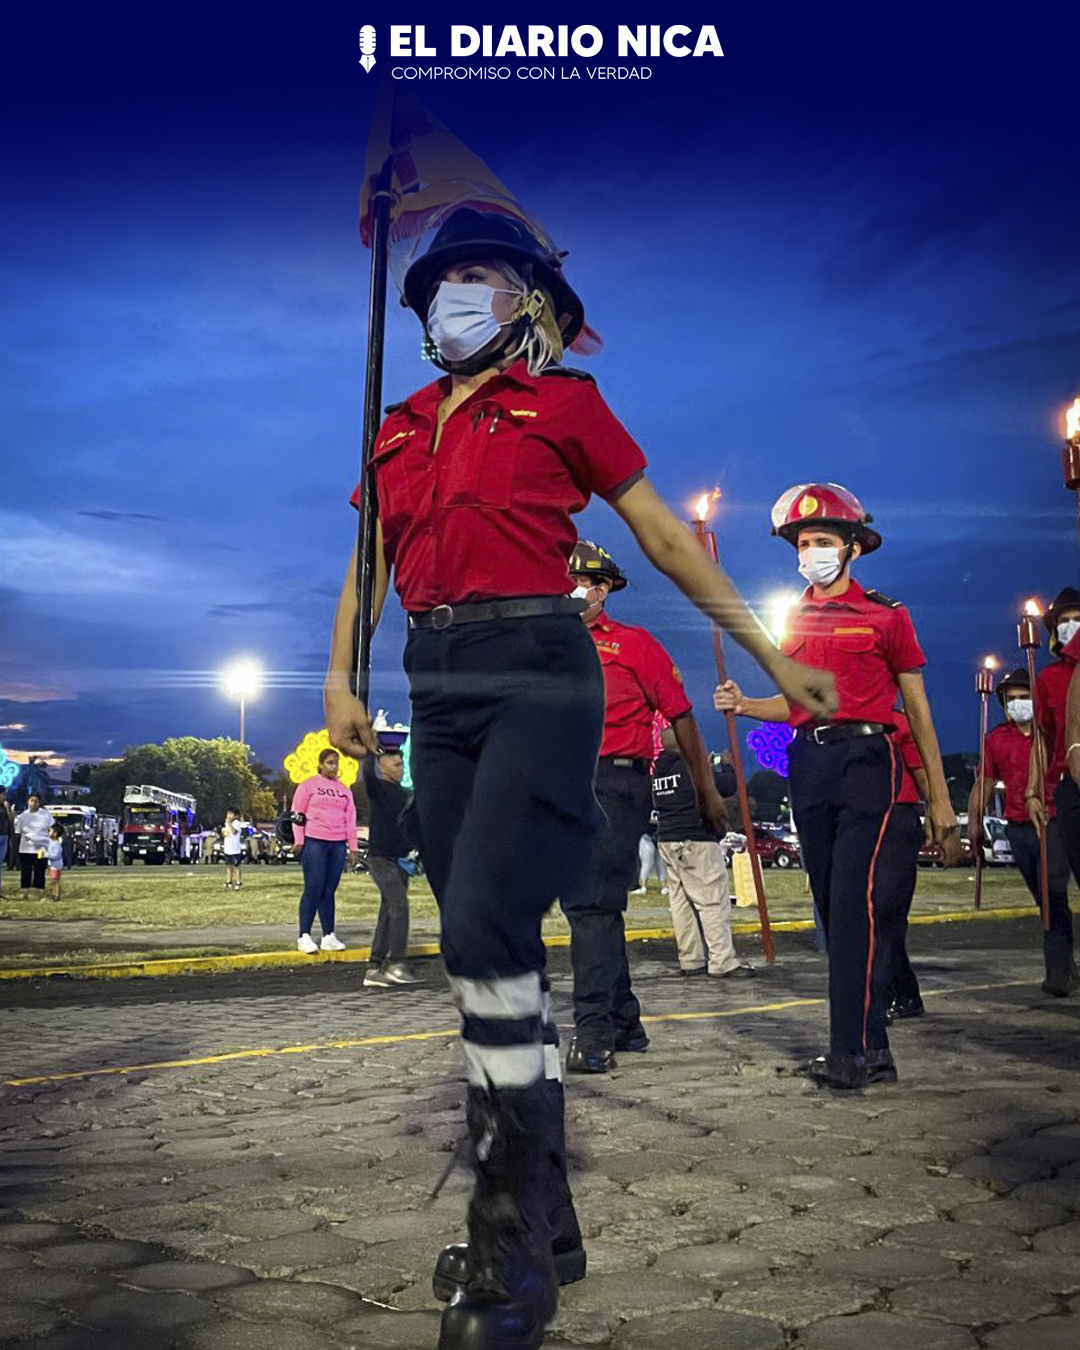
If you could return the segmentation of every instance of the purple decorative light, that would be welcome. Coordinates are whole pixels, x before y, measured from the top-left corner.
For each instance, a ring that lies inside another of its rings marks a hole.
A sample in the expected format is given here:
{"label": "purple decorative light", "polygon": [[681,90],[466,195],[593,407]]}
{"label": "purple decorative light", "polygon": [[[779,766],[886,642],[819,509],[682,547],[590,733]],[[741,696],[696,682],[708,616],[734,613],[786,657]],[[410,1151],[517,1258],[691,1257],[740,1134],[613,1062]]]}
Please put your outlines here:
{"label": "purple decorative light", "polygon": [[795,734],[787,723],[765,722],[747,734],[747,744],[753,751],[762,770],[775,772],[785,778],[789,777],[788,748]]}

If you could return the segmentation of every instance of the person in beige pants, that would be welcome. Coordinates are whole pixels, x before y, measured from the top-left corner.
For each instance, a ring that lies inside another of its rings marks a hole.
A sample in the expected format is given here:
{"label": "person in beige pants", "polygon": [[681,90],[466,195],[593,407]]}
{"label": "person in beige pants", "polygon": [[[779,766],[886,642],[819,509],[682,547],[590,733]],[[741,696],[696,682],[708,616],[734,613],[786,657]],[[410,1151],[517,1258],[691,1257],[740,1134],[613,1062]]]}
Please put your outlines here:
{"label": "person in beige pants", "polygon": [[[731,934],[731,908],[729,879],[721,844],[714,830],[701,818],[693,783],[670,730],[663,731],[663,752],[654,765],[652,785],[654,807],[657,813],[659,853],[668,872],[669,902],[675,932],[680,973],[688,976],[706,973],[715,978],[748,978],[754,974],[753,967],[739,962]],[[729,765],[715,770],[717,787],[723,797],[733,795],[735,777]]]}

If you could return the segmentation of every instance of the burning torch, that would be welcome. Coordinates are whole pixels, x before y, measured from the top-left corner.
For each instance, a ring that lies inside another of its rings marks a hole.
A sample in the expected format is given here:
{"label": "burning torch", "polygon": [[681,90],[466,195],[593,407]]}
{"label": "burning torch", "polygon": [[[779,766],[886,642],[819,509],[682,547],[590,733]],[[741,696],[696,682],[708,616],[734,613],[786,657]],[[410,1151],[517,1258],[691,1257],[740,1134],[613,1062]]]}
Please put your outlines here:
{"label": "burning torch", "polygon": [[1064,483],[1067,489],[1077,492],[1078,529],[1080,529],[1080,397],[1077,397],[1065,413],[1065,442],[1062,454]]}
{"label": "burning torch", "polygon": [[[738,797],[750,860],[760,921],[763,951],[767,962],[771,963],[776,959],[760,862],[756,846],[756,836],[751,818],[746,781],[734,711],[728,710],[725,716],[737,786]],[[719,563],[715,533],[707,527],[714,503],[722,496],[718,487],[699,497],[693,509],[693,528],[700,544],[714,563]],[[719,684],[725,684],[727,677],[721,628],[713,621],[712,629],[715,666]]]}
{"label": "burning torch", "polygon": [[984,836],[982,826],[985,813],[985,748],[988,718],[988,699],[993,690],[993,673],[999,663],[993,656],[986,656],[976,672],[975,688],[980,700],[980,726],[977,807],[979,814],[980,833],[975,850],[975,888],[974,909],[981,909],[982,874],[984,861],[983,844]]}
{"label": "burning torch", "polygon": [[1035,652],[1041,645],[1040,626],[1042,610],[1038,600],[1029,599],[1024,605],[1018,628],[1018,645],[1026,654],[1033,709],[1034,723],[1032,753],[1036,758],[1037,786],[1038,797],[1044,808],[1044,816],[1038,830],[1040,854],[1040,895],[1043,930],[1049,931],[1048,857],[1045,818],[1045,785],[1046,767],[1043,761],[1043,741],[1039,729],[1039,712],[1035,662]]}

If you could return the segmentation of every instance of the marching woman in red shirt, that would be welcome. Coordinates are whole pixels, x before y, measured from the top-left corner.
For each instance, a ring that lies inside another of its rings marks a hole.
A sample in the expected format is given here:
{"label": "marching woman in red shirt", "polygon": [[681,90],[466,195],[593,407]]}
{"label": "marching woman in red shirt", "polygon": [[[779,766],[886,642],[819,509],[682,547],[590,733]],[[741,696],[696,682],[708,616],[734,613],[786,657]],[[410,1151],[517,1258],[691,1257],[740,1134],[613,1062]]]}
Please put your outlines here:
{"label": "marching woman in red shirt", "polygon": [[[794,700],[826,718],[835,708],[831,679],[776,652],[735,591],[647,483],[643,453],[604,403],[591,378],[558,366],[564,348],[584,326],[583,308],[554,255],[517,218],[460,207],[446,218],[426,253],[411,264],[404,281],[405,299],[424,325],[426,354],[447,373],[390,410],[376,439],[373,457],[378,516],[375,618],[382,610],[390,574],[410,623],[404,658],[412,699],[411,768],[422,857],[440,907],[443,958],[462,1021],[469,1133],[474,1143],[476,1178],[459,1286],[443,1315],[440,1350],[515,1350],[539,1346],[557,1303],[551,1228],[572,1226],[562,1151],[562,1096],[544,975],[543,915],[558,896],[572,890],[587,867],[600,818],[592,788],[605,711],[601,668],[566,566],[577,535],[571,517],[598,494],[626,521],[648,555],[701,609],[728,628]],[[349,688],[356,606],[355,555],[347,570],[335,620],[324,704],[331,741],[351,755],[377,751],[370,717]],[[580,1247],[562,1273],[579,1278],[585,1259]]]}
{"label": "marching woman in red shirt", "polygon": [[745,700],[734,681],[716,690],[716,707],[771,721],[788,720],[797,732],[789,752],[792,809],[811,886],[828,937],[830,1049],[808,1066],[812,1075],[826,1086],[851,1090],[872,1082],[897,1081],[886,1031],[883,981],[873,978],[886,949],[878,946],[877,920],[884,896],[878,869],[901,778],[899,759],[891,737],[898,724],[893,712],[899,695],[928,779],[927,827],[949,866],[959,860],[959,838],[920,669],[926,663],[906,608],[875,591],[865,591],[850,575],[852,561],[877,549],[883,541],[857,498],[839,485],[813,483],[792,488],[777,501],[772,512],[773,531],[798,550],[799,571],[810,584],[789,620],[783,651],[828,669],[835,676],[840,703],[834,720],[826,726],[818,713],[783,696]]}

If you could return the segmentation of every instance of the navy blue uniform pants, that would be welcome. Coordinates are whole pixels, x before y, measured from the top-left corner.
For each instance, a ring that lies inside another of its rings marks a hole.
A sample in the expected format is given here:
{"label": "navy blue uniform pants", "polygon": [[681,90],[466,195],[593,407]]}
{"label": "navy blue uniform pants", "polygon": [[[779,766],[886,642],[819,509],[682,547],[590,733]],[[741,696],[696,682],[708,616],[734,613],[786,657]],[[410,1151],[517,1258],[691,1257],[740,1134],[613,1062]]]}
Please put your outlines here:
{"label": "navy blue uniform pants", "polygon": [[642,1033],[640,1005],[631,988],[623,915],[638,875],[640,838],[647,830],[652,809],[651,782],[646,767],[616,766],[601,758],[597,769],[596,796],[607,820],[597,839],[590,870],[581,887],[563,892],[561,904],[571,929],[575,1030],[579,1043],[593,1049],[614,1050],[616,1038]]}
{"label": "navy blue uniform pants", "polygon": [[876,893],[877,938],[875,943],[874,978],[885,1006],[894,1001],[909,1001],[920,997],[920,986],[907,954],[906,941],[909,916],[917,881],[918,857],[926,836],[916,803],[899,803],[894,805],[879,853],[876,872]]}
{"label": "navy blue uniform pants", "polygon": [[830,1046],[833,1051],[859,1053],[888,1047],[882,987],[873,980],[879,906],[881,902],[880,855],[897,788],[899,764],[886,735],[854,737],[821,745],[798,733],[789,750],[791,800],[805,866],[827,936],[829,977]]}
{"label": "navy blue uniform pants", "polygon": [[300,854],[304,885],[299,908],[299,934],[310,934],[317,913],[324,936],[334,932],[335,920],[335,895],[346,863],[348,847],[345,841],[328,841],[307,835]]}
{"label": "navy blue uniform pants", "polygon": [[462,1017],[466,1067],[473,1083],[524,1087],[544,1074],[543,916],[558,896],[580,885],[602,817],[592,789],[603,724],[604,696],[602,672],[592,639],[577,614],[533,617],[410,631],[404,657],[412,703],[410,764],[414,785],[414,818],[425,868],[440,909],[442,955]]}
{"label": "navy blue uniform pants", "polygon": [[[1057,789],[1054,802],[1064,801],[1066,809],[1048,823],[1047,838],[1049,929],[1043,933],[1044,964],[1047,974],[1068,968],[1073,960],[1073,921],[1068,899],[1068,886],[1071,857],[1067,850],[1066,841],[1070,832],[1080,832],[1080,796],[1070,778]],[[1036,904],[1041,907],[1040,851],[1037,831],[1032,823],[1007,822],[1006,832],[1016,864]],[[1076,874],[1080,879],[1080,847],[1077,846]],[[1066,782],[1073,791],[1063,791]]]}

